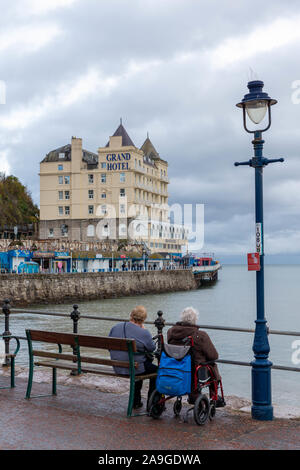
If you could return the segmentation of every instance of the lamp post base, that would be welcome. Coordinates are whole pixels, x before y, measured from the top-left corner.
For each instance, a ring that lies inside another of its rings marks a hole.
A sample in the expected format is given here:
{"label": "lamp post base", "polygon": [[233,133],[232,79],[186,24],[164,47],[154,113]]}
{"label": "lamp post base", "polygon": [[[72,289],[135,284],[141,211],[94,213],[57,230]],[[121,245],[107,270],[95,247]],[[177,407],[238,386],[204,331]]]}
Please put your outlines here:
{"label": "lamp post base", "polygon": [[251,409],[251,412],[252,418],[257,420],[264,421],[269,421],[273,420],[273,406],[271,405],[262,405],[264,406],[253,405]]}
{"label": "lamp post base", "polygon": [[[251,411],[253,419],[264,421],[269,421],[273,419],[273,411],[271,391],[271,371],[272,363],[268,359],[256,358],[252,363],[252,406]],[[265,348],[267,350],[267,345],[260,344],[261,349]],[[258,332],[256,331],[257,335],[262,338],[262,335],[258,335]],[[254,346],[257,346],[256,341]]]}

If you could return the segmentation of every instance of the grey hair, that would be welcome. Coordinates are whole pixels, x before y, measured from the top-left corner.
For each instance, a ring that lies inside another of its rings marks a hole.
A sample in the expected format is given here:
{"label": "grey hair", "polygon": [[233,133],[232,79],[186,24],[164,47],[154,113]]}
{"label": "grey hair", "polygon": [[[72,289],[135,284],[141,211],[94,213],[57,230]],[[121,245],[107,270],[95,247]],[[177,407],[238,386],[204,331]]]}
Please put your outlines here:
{"label": "grey hair", "polygon": [[195,309],[192,307],[187,307],[181,312],[180,316],[180,320],[183,322],[188,323],[193,325],[196,324],[198,318],[199,312]]}

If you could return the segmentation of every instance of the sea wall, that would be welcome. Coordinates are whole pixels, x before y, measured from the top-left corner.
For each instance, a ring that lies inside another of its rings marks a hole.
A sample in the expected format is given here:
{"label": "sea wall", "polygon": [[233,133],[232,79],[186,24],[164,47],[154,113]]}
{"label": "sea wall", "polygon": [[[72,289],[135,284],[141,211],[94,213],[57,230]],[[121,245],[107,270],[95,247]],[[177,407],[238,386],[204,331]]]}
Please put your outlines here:
{"label": "sea wall", "polygon": [[101,273],[45,274],[0,274],[0,300],[9,299],[13,306],[30,304],[35,303],[63,303],[73,301],[120,297],[134,295],[154,293],[158,293],[196,289],[197,287],[193,274],[190,270],[172,270],[168,271],[151,271],[129,272]]}

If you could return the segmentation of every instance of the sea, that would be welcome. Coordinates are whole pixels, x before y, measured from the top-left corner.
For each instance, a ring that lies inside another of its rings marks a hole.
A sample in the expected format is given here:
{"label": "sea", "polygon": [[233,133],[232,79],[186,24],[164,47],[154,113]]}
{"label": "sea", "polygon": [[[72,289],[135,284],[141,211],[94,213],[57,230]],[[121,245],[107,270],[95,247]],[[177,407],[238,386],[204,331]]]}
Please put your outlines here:
{"label": "sea", "polygon": [[[163,311],[163,318],[168,322],[178,322],[180,313],[185,307],[192,306],[199,311],[198,325],[234,327],[255,329],[256,295],[255,272],[248,272],[246,265],[224,265],[219,272],[219,279],[215,284],[192,291],[181,291],[162,294],[133,296],[119,298],[78,302],[80,315],[99,316],[114,318],[127,319],[132,308],[137,305],[144,305],[148,312],[147,321],[154,322],[158,310]],[[294,332],[300,332],[300,314],[299,310],[300,292],[300,265],[266,265],[265,270],[265,315],[270,329]],[[220,359],[250,362],[253,358],[253,333],[222,331],[207,328],[206,331],[218,350]],[[23,313],[10,315],[10,330],[13,335],[25,336],[25,328],[72,332],[72,322],[69,318],[53,317],[36,314]],[[300,372],[272,370],[272,401],[278,405],[300,406]],[[285,336],[269,334],[270,360],[276,365],[300,368],[300,336]],[[225,395],[234,395],[251,400],[251,367],[220,364],[219,369],[221,373]],[[107,335],[115,322],[110,320],[93,320],[81,318],[78,325],[79,334]],[[35,305],[29,309],[71,314],[73,303],[47,305]],[[28,365],[27,343],[23,340],[22,345],[17,361],[18,365]],[[147,326],[153,335],[157,334],[153,324]],[[4,330],[4,317],[0,315],[0,329]],[[164,328],[165,337],[168,328]]]}

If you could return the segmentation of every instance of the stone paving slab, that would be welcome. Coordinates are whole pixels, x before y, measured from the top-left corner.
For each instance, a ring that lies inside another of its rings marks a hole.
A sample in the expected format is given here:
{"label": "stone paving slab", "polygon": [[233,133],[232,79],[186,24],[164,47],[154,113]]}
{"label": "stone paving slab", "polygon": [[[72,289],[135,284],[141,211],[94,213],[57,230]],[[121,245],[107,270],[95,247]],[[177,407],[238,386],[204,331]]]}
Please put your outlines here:
{"label": "stone paving slab", "polygon": [[[295,419],[289,420],[276,419],[271,422],[253,421],[249,415],[226,408],[217,410],[217,416],[212,422],[208,422],[202,427],[197,426],[191,414],[188,423],[184,423],[181,417],[174,417],[171,402],[160,419],[156,420],[146,416],[127,418],[126,414],[128,397],[127,392],[120,395],[81,387],[58,385],[58,397],[48,397],[25,400],[26,380],[18,378],[17,387],[12,390],[0,390],[0,408],[1,416],[0,439],[0,449],[29,449],[110,450],[178,450],[230,449],[300,449],[300,420]],[[33,394],[42,394],[51,393],[51,386],[47,383],[34,383]],[[8,378],[1,376],[1,384],[8,382]]]}

